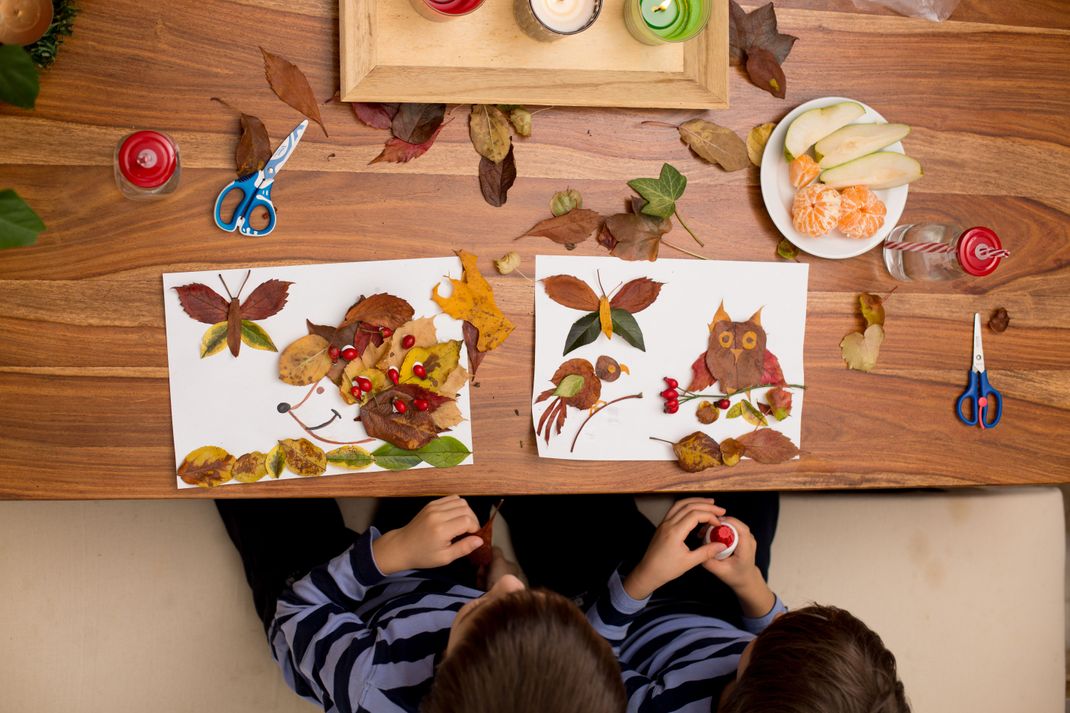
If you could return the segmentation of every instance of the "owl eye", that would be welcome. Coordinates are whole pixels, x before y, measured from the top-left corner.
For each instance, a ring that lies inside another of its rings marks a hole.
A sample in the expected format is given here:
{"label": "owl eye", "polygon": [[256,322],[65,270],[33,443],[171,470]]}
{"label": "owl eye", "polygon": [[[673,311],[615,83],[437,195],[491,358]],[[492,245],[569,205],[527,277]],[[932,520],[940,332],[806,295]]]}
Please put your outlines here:
{"label": "owl eye", "polygon": [[744,349],[749,350],[754,349],[757,343],[757,337],[755,331],[747,331],[743,336],[741,341]]}
{"label": "owl eye", "polygon": [[726,349],[731,348],[733,343],[733,332],[724,331],[719,336],[719,341],[721,346]]}

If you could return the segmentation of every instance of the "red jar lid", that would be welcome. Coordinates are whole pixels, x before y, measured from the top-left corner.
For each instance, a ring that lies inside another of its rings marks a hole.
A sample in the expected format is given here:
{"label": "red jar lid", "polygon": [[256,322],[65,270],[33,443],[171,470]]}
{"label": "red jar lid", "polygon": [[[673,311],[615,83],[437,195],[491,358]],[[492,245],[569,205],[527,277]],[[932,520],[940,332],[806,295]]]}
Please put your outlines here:
{"label": "red jar lid", "polygon": [[963,268],[968,274],[976,276],[984,276],[993,272],[999,265],[1001,258],[1001,252],[994,257],[990,253],[1002,250],[1002,244],[997,234],[989,228],[977,226],[965,230],[959,238],[957,249],[958,260]]}
{"label": "red jar lid", "polygon": [[175,145],[169,137],[159,132],[145,130],[132,133],[121,144],[118,155],[118,165],[123,176],[134,185],[144,188],[156,188],[164,184],[174,175],[177,165],[177,153]]}

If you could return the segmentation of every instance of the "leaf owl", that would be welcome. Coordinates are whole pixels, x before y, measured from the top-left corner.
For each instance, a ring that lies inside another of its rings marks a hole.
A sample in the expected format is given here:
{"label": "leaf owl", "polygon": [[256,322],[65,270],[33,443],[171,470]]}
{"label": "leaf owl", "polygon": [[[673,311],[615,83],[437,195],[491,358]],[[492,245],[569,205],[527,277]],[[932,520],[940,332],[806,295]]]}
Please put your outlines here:
{"label": "leaf owl", "polygon": [[722,301],[709,325],[710,334],[706,351],[698,357],[692,367],[692,381],[688,388],[693,391],[704,389],[717,381],[724,392],[730,394],[741,389],[763,385],[777,385],[785,383],[778,359],[766,349],[767,335],[761,323],[761,308],[745,321],[733,321],[725,310]]}

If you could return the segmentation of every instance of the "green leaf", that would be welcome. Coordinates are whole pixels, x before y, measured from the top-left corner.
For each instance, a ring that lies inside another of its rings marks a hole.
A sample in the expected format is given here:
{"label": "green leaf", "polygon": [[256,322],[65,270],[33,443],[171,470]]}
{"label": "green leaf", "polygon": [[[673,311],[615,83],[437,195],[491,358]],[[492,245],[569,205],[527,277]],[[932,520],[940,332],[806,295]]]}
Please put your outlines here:
{"label": "green leaf", "polygon": [[241,339],[243,343],[255,349],[277,352],[277,348],[266,331],[261,326],[254,322],[249,320],[242,320],[241,325]]}
{"label": "green leaf", "polygon": [[686,178],[674,167],[667,163],[662,166],[660,177],[656,179],[650,178],[640,178],[629,181],[628,185],[646,200],[646,204],[642,207],[641,212],[648,215],[664,218],[672,216],[676,209],[675,201],[682,196],[686,187]]}
{"label": "green leaf", "polygon": [[[0,249],[35,244],[38,234],[45,229],[45,225],[33,210],[11,189],[0,190]],[[7,46],[0,46],[1,50]]]}
{"label": "green leaf", "polygon": [[375,464],[384,469],[394,471],[406,470],[420,463],[423,458],[415,452],[399,448],[389,443],[386,443],[371,453]]}
{"label": "green leaf", "polygon": [[601,331],[598,312],[591,312],[578,319],[572,326],[566,338],[566,342],[563,355],[567,355],[570,352],[580,347],[591,343],[596,339]]}
{"label": "green leaf", "polygon": [[629,312],[623,309],[617,308],[611,308],[611,318],[614,334],[618,334],[630,344],[642,351],[645,351],[645,345],[642,332],[634,316]]}
{"label": "green leaf", "polygon": [[358,446],[352,445],[346,445],[334,449],[326,453],[326,458],[328,463],[352,470],[358,470],[366,468],[374,462],[374,459],[368,451]]}
{"label": "green leaf", "polygon": [[766,418],[750,401],[744,400],[738,403],[742,406],[742,414],[743,419],[752,425],[757,426],[769,426]]}
{"label": "green leaf", "polygon": [[33,109],[39,90],[39,83],[37,70],[29,53],[18,44],[0,45],[0,101],[27,109]]}
{"label": "green leaf", "polygon": [[737,418],[743,415],[743,410],[742,401],[731,406],[726,413],[727,418]]}
{"label": "green leaf", "polygon": [[568,398],[574,396],[582,390],[585,382],[584,377],[578,374],[570,374],[563,378],[553,393],[553,395]]}
{"label": "green leaf", "polygon": [[458,465],[471,455],[471,451],[461,442],[452,436],[444,436],[433,440],[415,452],[427,463],[437,468],[452,467]]}
{"label": "green leaf", "polygon": [[216,354],[226,345],[227,341],[228,323],[224,321],[213,325],[206,331],[202,337],[200,352],[200,357],[202,358]]}

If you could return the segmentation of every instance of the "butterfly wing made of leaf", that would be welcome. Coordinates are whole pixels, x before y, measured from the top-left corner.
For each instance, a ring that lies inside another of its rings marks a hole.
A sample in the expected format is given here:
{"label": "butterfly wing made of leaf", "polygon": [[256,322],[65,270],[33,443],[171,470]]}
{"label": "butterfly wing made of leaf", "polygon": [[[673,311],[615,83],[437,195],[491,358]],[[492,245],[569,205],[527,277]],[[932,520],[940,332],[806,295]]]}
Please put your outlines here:
{"label": "butterfly wing made of leaf", "polygon": [[657,298],[663,283],[655,282],[649,278],[644,277],[634,279],[624,284],[610,300],[610,307],[622,309],[633,314],[640,312],[650,306]]}
{"label": "butterfly wing made of leaf", "polygon": [[611,310],[611,319],[614,331],[618,334],[631,345],[645,352],[645,344],[642,332],[635,318],[631,313],[624,310],[615,308]]}
{"label": "butterfly wing made of leaf", "polygon": [[599,299],[593,289],[583,281],[571,275],[556,275],[545,278],[541,281],[548,297],[555,302],[566,307],[587,312],[599,309]]}
{"label": "butterfly wing made of leaf", "polygon": [[581,316],[572,326],[566,338],[563,353],[565,355],[578,348],[594,342],[601,332],[600,316],[598,311]]}
{"label": "butterfly wing made of leaf", "polygon": [[214,325],[227,319],[229,302],[213,290],[202,283],[192,283],[190,284],[173,288],[176,292],[183,310],[192,318],[203,323]]}
{"label": "butterfly wing made of leaf", "polygon": [[261,326],[254,322],[247,320],[242,320],[241,327],[241,339],[243,343],[255,349],[276,352],[278,351],[270,336]]}
{"label": "butterfly wing made of leaf", "polygon": [[463,268],[463,280],[450,279],[453,290],[449,297],[443,297],[438,294],[438,284],[433,288],[432,299],[448,314],[456,319],[471,321],[479,330],[478,349],[485,352],[500,346],[515,327],[504,315],[496,305],[492,289],[486,279],[479,272],[476,264],[477,256],[463,251],[458,252]]}
{"label": "butterfly wing made of leaf", "polygon": [[277,314],[286,304],[288,297],[288,289],[292,282],[270,279],[256,287],[240,305],[240,314],[243,319],[250,320],[260,320]]}
{"label": "butterfly wing made of leaf", "polygon": [[200,356],[202,359],[220,352],[227,343],[228,324],[225,320],[209,327],[202,337],[200,348]]}

